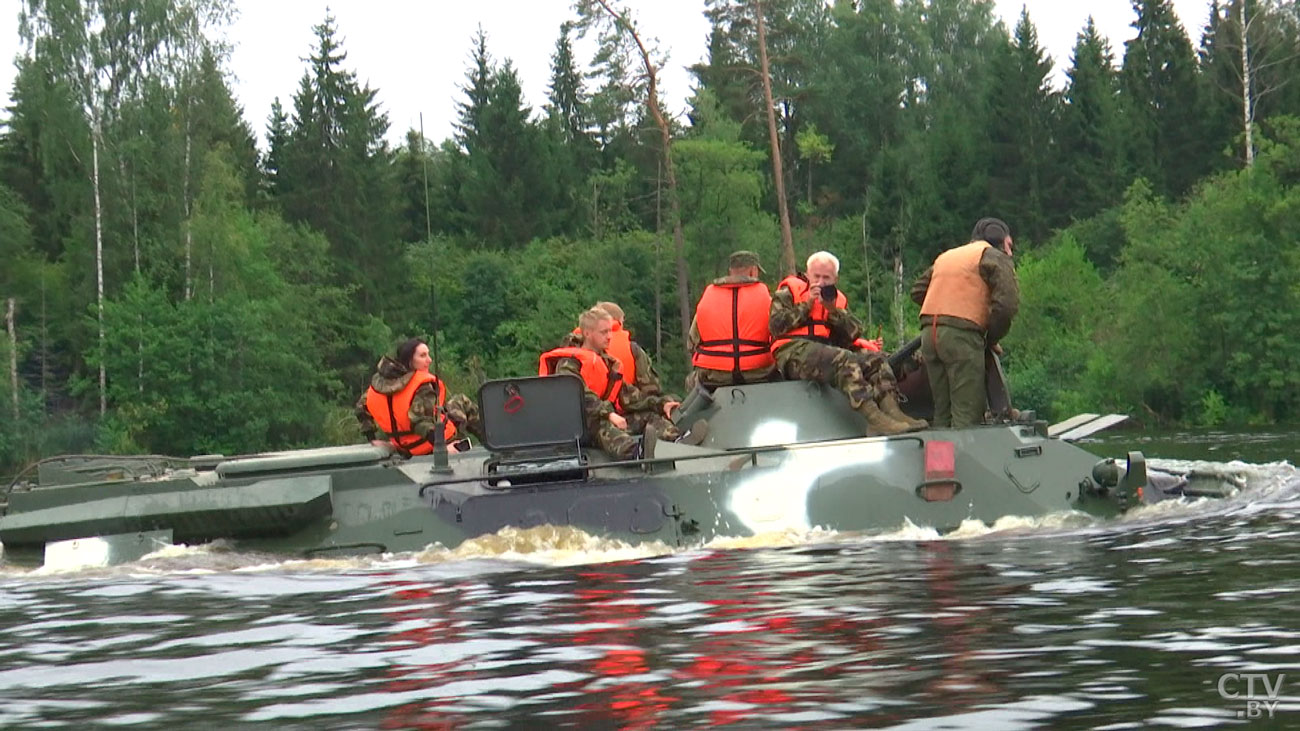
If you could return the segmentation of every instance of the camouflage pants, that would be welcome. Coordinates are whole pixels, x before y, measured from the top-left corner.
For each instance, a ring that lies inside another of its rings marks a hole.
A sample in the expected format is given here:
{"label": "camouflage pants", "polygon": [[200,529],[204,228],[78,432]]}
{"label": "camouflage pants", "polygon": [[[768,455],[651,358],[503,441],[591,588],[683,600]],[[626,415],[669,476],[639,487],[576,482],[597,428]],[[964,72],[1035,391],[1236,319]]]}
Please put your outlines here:
{"label": "camouflage pants", "polygon": [[671,441],[675,440],[681,436],[681,430],[659,412],[649,411],[639,411],[630,413],[624,415],[628,423],[628,432],[632,434],[644,434],[646,428],[652,424],[656,426],[657,433],[660,439]]}
{"label": "camouflage pants", "polygon": [[594,444],[614,459],[624,460],[636,457],[641,438],[615,426],[607,419],[600,419],[599,423],[589,424],[589,433]]}
{"label": "camouflage pants", "polygon": [[785,378],[792,380],[808,380],[835,387],[846,395],[855,411],[868,401],[874,402],[897,388],[894,377],[882,354],[873,352],[856,352],[812,341],[796,339],[780,347],[775,354],[778,366]]}
{"label": "camouflage pants", "polygon": [[483,442],[483,429],[481,415],[477,402],[463,394],[452,394],[445,402],[444,409],[447,416],[456,426],[458,437],[471,435]]}

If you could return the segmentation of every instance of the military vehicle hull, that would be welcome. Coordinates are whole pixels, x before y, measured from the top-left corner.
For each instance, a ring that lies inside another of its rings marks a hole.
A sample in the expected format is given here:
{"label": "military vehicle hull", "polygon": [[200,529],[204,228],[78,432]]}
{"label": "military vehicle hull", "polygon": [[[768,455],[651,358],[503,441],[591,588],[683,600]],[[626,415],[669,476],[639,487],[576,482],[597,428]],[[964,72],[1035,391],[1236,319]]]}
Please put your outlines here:
{"label": "military vehicle hull", "polygon": [[490,443],[459,454],[404,457],[371,445],[174,461],[157,458],[65,458],[41,465],[40,480],[11,488],[0,524],[6,562],[39,563],[48,547],[95,544],[108,561],[135,558],[162,543],[196,544],[223,538],[239,549],[315,558],[418,550],[435,543],[447,547],[506,527],[569,526],[631,542],[658,541],[671,546],[693,545],[717,537],[820,528],[844,532],[888,531],[910,523],[948,531],[969,518],[991,523],[1007,515],[1030,516],[1072,510],[1110,517],[1137,503],[1146,480],[1142,465],[1093,474],[1099,457],[1050,434],[1045,422],[1006,423],[958,430],[931,430],[890,437],[864,438],[865,425],[840,393],[809,383],[775,383],[720,389],[710,397],[701,394],[682,410],[686,419],[707,421],[709,435],[700,446],[658,442],[653,459],[617,462],[581,445],[580,393],[575,379],[551,378],[488,383],[481,394]]}

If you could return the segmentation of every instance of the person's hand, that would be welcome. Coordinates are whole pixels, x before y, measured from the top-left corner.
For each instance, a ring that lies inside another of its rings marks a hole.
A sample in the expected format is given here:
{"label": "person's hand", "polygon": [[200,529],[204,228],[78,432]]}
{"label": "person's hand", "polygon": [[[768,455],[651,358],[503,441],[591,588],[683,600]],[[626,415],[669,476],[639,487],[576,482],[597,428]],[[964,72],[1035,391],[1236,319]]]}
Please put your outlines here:
{"label": "person's hand", "polygon": [[676,401],[669,401],[664,404],[663,408],[663,412],[666,418],[671,418],[671,412],[675,410],[680,406],[680,402]]}
{"label": "person's hand", "polygon": [[814,302],[822,299],[821,292],[821,285],[812,285],[809,290],[809,301]]}
{"label": "person's hand", "polygon": [[995,343],[991,349],[993,353],[999,356],[1003,356],[1003,350],[1000,343]]}
{"label": "person's hand", "polygon": [[448,442],[447,446],[448,452],[451,454],[459,453],[461,451],[457,446],[456,442]]}
{"label": "person's hand", "polygon": [[376,439],[372,439],[369,443],[373,446],[378,447],[384,447],[389,445],[388,441]]}
{"label": "person's hand", "polygon": [[622,415],[612,412],[611,412],[608,418],[611,424],[620,429],[627,430],[627,421]]}

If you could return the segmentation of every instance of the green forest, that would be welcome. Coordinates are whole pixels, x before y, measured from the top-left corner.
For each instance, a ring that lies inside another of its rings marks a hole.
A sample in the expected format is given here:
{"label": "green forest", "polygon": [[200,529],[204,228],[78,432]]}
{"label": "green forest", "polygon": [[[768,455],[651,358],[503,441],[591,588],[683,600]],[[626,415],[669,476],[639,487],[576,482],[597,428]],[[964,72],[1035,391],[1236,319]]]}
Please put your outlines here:
{"label": "green forest", "polygon": [[438,41],[465,44],[463,76],[454,135],[438,143],[411,129],[399,146],[382,109],[383,91],[361,83],[333,18],[320,18],[296,88],[284,90],[261,130],[247,122],[227,71],[232,0],[21,0],[16,78],[0,130],[0,365],[0,472],[61,452],[232,453],[361,441],[350,409],[379,356],[407,336],[437,336],[441,372],[456,390],[473,394],[485,378],[533,373],[538,359],[595,300],[615,300],[628,312],[628,327],[677,391],[688,368],[682,338],[696,299],[735,248],[759,251],[774,281],[816,249],[837,253],[851,309],[893,350],[916,333],[917,308],[905,296],[912,281],[942,250],[964,242],[976,218],[998,215],[1012,225],[1023,301],[1003,358],[1017,406],[1056,420],[1084,410],[1125,412],[1147,425],[1236,425],[1296,421],[1300,408],[1300,277],[1300,83],[1300,9],[1294,0],[1215,0],[1205,28],[1182,28],[1168,0],[1133,0],[1134,39],[1112,44],[1089,20],[1068,59],[1050,60],[1027,13],[1009,28],[987,0],[700,0],[711,29],[684,115],[664,105],[658,79],[666,56],[639,26],[628,0],[578,0],[555,36],[548,93],[538,108],[524,101],[518,68],[486,35]]}

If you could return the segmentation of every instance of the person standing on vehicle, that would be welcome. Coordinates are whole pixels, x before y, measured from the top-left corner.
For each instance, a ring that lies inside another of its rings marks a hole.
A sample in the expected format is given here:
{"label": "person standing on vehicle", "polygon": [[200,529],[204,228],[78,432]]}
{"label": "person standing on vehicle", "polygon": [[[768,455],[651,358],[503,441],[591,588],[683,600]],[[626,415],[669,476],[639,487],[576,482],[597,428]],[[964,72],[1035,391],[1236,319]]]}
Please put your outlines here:
{"label": "person standing on vehicle", "polygon": [[1019,306],[1019,291],[1013,265],[1013,241],[1008,224],[996,218],[983,218],[976,223],[969,242],[946,251],[918,278],[911,291],[911,298],[921,306],[921,353],[925,363],[934,404],[934,426],[959,428],[983,422],[987,406],[985,351],[1001,353],[999,342],[1008,333]]}

